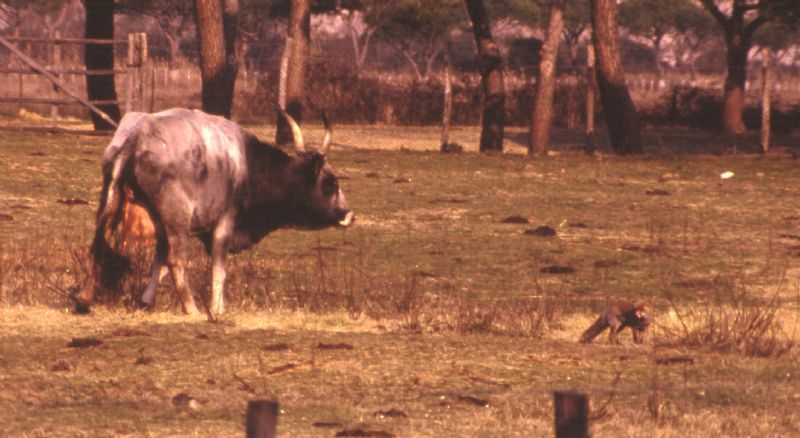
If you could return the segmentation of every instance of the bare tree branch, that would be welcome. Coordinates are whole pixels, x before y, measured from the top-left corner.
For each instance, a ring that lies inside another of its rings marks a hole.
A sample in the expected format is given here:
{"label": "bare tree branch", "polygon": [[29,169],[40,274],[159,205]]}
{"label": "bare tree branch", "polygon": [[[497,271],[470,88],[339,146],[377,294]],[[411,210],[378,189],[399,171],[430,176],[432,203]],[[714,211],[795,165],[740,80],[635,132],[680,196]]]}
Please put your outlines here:
{"label": "bare tree branch", "polygon": [[701,2],[705,7],[720,24],[727,30],[729,26],[729,20],[727,16],[722,12],[713,0],[701,0]]}

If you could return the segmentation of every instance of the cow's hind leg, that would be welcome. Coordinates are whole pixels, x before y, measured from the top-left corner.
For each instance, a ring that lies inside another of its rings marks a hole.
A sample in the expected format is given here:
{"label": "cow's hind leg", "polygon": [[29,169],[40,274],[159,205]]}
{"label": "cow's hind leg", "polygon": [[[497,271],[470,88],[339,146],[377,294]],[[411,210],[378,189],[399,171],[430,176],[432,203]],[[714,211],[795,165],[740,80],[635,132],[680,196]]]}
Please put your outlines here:
{"label": "cow's hind leg", "polygon": [[149,309],[153,308],[155,304],[155,299],[158,286],[168,272],[167,263],[167,254],[168,252],[167,239],[163,231],[158,229],[156,237],[156,249],[153,261],[150,280],[140,299],[140,304],[142,308]]}
{"label": "cow's hind leg", "polygon": [[194,315],[199,313],[186,277],[186,272],[187,249],[188,243],[185,237],[177,234],[167,232],[168,249],[167,254],[167,262],[173,281],[177,295],[181,302],[183,312],[190,315]]}
{"label": "cow's hind leg", "polygon": [[212,237],[211,253],[212,265],[212,278],[211,297],[208,308],[208,315],[210,320],[216,321],[224,311],[224,284],[226,276],[226,262],[231,238],[233,231],[233,219],[229,217],[225,217],[215,228]]}

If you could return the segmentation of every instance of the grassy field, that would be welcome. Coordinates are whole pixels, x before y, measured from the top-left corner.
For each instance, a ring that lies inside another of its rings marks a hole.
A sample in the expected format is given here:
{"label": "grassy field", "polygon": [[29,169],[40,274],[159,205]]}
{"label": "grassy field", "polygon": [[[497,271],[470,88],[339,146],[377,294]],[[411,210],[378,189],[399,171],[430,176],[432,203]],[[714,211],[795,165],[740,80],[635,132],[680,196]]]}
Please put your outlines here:
{"label": "grassy field", "polygon": [[[647,131],[648,153],[644,157],[587,156],[574,150],[583,140],[576,132],[556,132],[557,154],[537,161],[523,156],[524,130],[510,129],[507,155],[477,155],[477,129],[454,128],[453,140],[465,146],[467,153],[439,155],[437,128],[337,127],[332,162],[358,220],[352,229],[318,232],[278,231],[252,251],[231,258],[226,296],[233,309],[219,325],[179,315],[169,285],[162,286],[155,313],[129,310],[141,286],[149,250],[133,250],[134,270],[125,290],[87,316],[70,315],[65,295],[84,280],[85,258],[100,186],[99,161],[106,138],[5,133],[0,138],[0,369],[0,420],[9,436],[242,436],[246,400],[267,397],[281,402],[281,436],[325,436],[372,431],[374,436],[536,436],[552,434],[552,390],[575,389],[590,394],[594,436],[793,435],[800,433],[800,380],[796,347],[800,296],[800,171],[790,154],[762,155],[741,154],[757,142],[750,138],[739,144],[738,155],[712,153],[728,150],[714,134],[675,129]],[[603,336],[590,346],[575,342],[609,298],[649,299],[657,321],[643,346],[633,347],[626,332],[621,346],[609,345]],[[208,286],[207,263],[198,246],[191,269],[193,286],[201,300]],[[780,146],[798,146],[797,138],[777,138]],[[310,127],[309,142],[320,139],[321,129]],[[268,139],[270,127],[253,128]]]}

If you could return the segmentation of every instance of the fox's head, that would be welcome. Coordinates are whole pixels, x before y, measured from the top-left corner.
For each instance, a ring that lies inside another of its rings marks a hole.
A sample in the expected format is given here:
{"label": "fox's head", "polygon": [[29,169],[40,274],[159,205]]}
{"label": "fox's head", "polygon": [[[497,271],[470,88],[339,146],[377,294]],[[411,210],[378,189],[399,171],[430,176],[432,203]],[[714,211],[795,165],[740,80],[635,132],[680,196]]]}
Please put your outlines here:
{"label": "fox's head", "polygon": [[648,303],[637,303],[635,310],[635,316],[638,322],[643,325],[649,325],[652,320],[652,309]]}

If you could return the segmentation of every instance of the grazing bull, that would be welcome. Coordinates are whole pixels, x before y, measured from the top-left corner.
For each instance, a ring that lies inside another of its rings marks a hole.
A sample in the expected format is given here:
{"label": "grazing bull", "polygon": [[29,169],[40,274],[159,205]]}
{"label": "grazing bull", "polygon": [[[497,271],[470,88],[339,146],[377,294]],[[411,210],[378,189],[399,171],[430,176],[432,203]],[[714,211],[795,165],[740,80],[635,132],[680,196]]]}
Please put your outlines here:
{"label": "grazing bull", "polygon": [[[282,112],[292,129],[297,155],[291,156],[273,145],[264,143],[232,121],[195,110],[172,109],[153,114],[127,113],[103,156],[103,185],[97,214],[92,253],[97,269],[96,278],[104,278],[103,268],[118,255],[107,242],[125,212],[126,190],[133,191],[133,197],[148,213],[154,225],[156,245],[150,281],[141,297],[142,306],[154,306],[157,286],[169,270],[184,313],[195,315],[198,311],[186,278],[187,244],[191,235],[200,238],[212,260],[211,296],[207,307],[209,319],[216,320],[224,310],[223,297],[226,255],[249,248],[275,229],[290,227],[313,230],[334,226],[348,226],[353,222],[354,216],[325,157],[330,147],[330,130],[326,122],[326,131],[322,146],[318,151],[306,151],[300,129],[291,117]],[[93,300],[94,288],[87,288],[75,296],[76,311],[87,312]]]}

